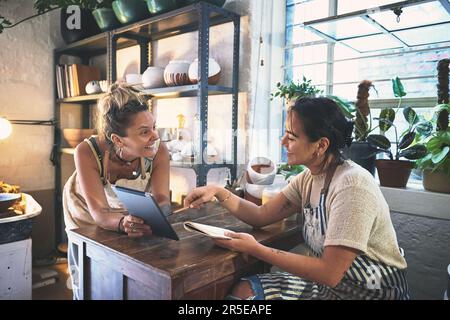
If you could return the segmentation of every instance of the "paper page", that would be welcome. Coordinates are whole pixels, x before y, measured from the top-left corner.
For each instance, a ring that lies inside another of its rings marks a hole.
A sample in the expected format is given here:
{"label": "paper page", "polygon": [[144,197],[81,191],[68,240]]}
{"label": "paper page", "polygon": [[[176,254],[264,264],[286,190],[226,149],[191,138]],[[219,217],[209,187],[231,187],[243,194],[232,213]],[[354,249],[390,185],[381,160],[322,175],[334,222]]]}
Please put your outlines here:
{"label": "paper page", "polygon": [[184,223],[184,226],[186,230],[190,231],[194,231],[216,239],[231,240],[231,238],[227,236],[224,235],[225,232],[229,232],[230,230],[225,229],[212,226],[189,221]]}

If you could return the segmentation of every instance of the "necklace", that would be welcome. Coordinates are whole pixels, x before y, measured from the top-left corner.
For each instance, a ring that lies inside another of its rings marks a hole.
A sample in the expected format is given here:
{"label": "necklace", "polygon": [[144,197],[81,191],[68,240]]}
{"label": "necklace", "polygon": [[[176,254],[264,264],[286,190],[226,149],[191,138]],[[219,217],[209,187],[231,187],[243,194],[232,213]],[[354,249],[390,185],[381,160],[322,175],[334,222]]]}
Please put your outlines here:
{"label": "necklace", "polygon": [[116,153],[116,155],[117,159],[118,159],[126,165],[129,166],[131,166],[133,161],[134,161],[139,158],[135,158],[135,159],[129,161],[122,158]]}

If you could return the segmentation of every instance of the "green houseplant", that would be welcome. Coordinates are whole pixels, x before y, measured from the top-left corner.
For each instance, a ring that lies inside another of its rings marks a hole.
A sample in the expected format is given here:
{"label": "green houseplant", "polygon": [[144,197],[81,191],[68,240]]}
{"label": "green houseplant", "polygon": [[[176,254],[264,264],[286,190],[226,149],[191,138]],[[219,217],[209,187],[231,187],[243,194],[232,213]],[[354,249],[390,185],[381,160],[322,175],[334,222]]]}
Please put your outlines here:
{"label": "green houseplant", "polygon": [[297,81],[297,82],[290,81],[285,84],[278,82],[276,86],[277,90],[271,94],[271,101],[275,98],[282,98],[286,99],[286,108],[290,107],[298,99],[304,97],[315,97],[315,96],[323,93],[323,91],[319,89],[311,83],[312,81],[307,79],[303,76],[302,82]]}
{"label": "green houseplant", "polygon": [[449,122],[450,104],[442,104],[435,107],[435,115],[433,118],[434,132],[428,136],[424,136],[420,142],[426,145],[427,152],[426,156],[416,162],[416,166],[423,171],[423,185],[426,190],[439,192],[450,193],[450,131]]}
{"label": "green houseplant", "polygon": [[[411,171],[414,166],[414,162],[408,160],[417,160],[425,156],[427,152],[425,145],[418,143],[414,143],[416,138],[416,129],[419,122],[419,118],[416,113],[411,107],[403,108],[403,114],[409,125],[408,129],[399,137],[398,130],[394,123],[396,112],[392,109],[384,109],[379,118],[378,117],[381,134],[372,134],[367,137],[369,143],[378,148],[379,152],[387,153],[390,159],[377,159],[375,162],[379,176],[381,185],[389,187],[405,187],[409,178]],[[392,126],[395,131],[395,154],[392,150],[392,143],[386,138],[385,134]],[[404,157],[406,160],[399,160]]]}
{"label": "green houseplant", "polygon": [[373,131],[372,126],[372,122],[369,103],[368,99],[370,95],[369,93],[370,87],[375,89],[371,81],[367,80],[364,80],[359,83],[358,88],[357,99],[354,107],[350,109],[349,103],[345,101],[341,101],[337,97],[333,97],[336,102],[347,104],[347,108],[350,112],[350,115],[346,114],[347,118],[353,119],[355,125],[354,128],[354,139],[349,147],[344,150],[344,155],[367,170],[373,175],[375,174],[375,160],[378,150],[367,141],[368,134]]}

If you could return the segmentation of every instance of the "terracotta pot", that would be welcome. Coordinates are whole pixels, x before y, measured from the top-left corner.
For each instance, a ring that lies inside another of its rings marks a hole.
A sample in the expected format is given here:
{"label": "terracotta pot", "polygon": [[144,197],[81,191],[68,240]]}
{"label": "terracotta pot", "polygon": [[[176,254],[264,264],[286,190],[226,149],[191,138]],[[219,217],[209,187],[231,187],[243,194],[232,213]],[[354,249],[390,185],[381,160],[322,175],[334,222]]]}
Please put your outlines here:
{"label": "terracotta pot", "polygon": [[431,191],[445,193],[450,193],[450,177],[449,177],[442,171],[438,171],[424,170],[423,173],[423,183],[424,189]]}
{"label": "terracotta pot", "polygon": [[188,61],[180,60],[171,60],[164,70],[164,80],[167,86],[181,86],[190,84],[190,81],[188,75],[189,68],[190,64]]}
{"label": "terracotta pot", "polygon": [[93,129],[69,129],[65,128],[67,129],[63,129],[63,135],[66,140],[71,147],[74,148],[85,139],[90,137],[90,136],[94,134],[95,130]]}
{"label": "terracotta pot", "polygon": [[410,161],[396,160],[385,160],[379,159],[375,161],[375,163],[379,177],[381,186],[391,187],[398,188],[402,188],[406,187],[407,182],[411,173],[414,163]]}

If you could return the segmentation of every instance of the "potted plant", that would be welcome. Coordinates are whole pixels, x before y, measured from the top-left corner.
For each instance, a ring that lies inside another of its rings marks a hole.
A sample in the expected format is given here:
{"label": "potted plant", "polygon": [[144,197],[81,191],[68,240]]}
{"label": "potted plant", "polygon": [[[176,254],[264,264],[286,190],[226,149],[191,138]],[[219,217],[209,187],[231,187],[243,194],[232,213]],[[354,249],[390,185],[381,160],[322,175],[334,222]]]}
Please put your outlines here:
{"label": "potted plant", "polygon": [[[426,147],[420,143],[414,143],[416,136],[416,128],[419,123],[419,119],[416,113],[410,106],[403,110],[403,114],[409,125],[408,129],[399,137],[397,129],[394,123],[396,112],[390,108],[380,114],[379,123],[381,134],[372,134],[367,137],[368,142],[378,148],[378,152],[383,152],[389,154],[389,159],[377,159],[375,162],[381,185],[389,187],[405,187],[409,178],[411,171],[415,163],[409,160],[416,160],[425,156],[427,152]],[[395,131],[395,156],[391,149],[391,142],[386,138],[385,134],[392,126]],[[407,160],[400,160],[400,158],[406,158]]]}
{"label": "potted plant", "polygon": [[420,143],[424,143],[427,149],[427,153],[425,157],[417,161],[416,166],[423,171],[423,185],[426,190],[446,193],[450,193],[450,131],[449,122],[450,104],[443,104],[436,106],[435,115],[433,119],[435,130],[431,135],[424,137]]}
{"label": "potted plant", "polygon": [[[370,88],[374,87],[371,81],[367,80],[362,80],[358,86],[357,100],[353,109],[348,109],[355,114],[353,116],[352,112],[350,115],[346,114],[347,118],[353,118],[355,126],[354,136],[354,140],[350,146],[344,150],[344,155],[367,170],[373,175],[375,174],[375,160],[378,150],[370,144],[367,140],[368,135],[376,128],[372,129],[372,122],[368,98],[370,96],[369,92]],[[332,97],[336,102],[340,103],[349,104],[345,101],[341,101],[336,97]]]}
{"label": "potted plant", "polygon": [[295,165],[281,164],[278,166],[277,173],[278,174],[282,174],[287,182],[289,182],[291,179],[305,170],[305,167],[302,165]]}
{"label": "potted plant", "polygon": [[298,99],[304,97],[314,97],[319,94],[323,94],[323,91],[319,89],[311,83],[312,81],[307,79],[304,75],[302,83],[298,82],[289,81],[286,85],[279,82],[276,84],[277,90],[271,94],[271,100],[278,97],[286,99],[286,108],[290,107]]}

